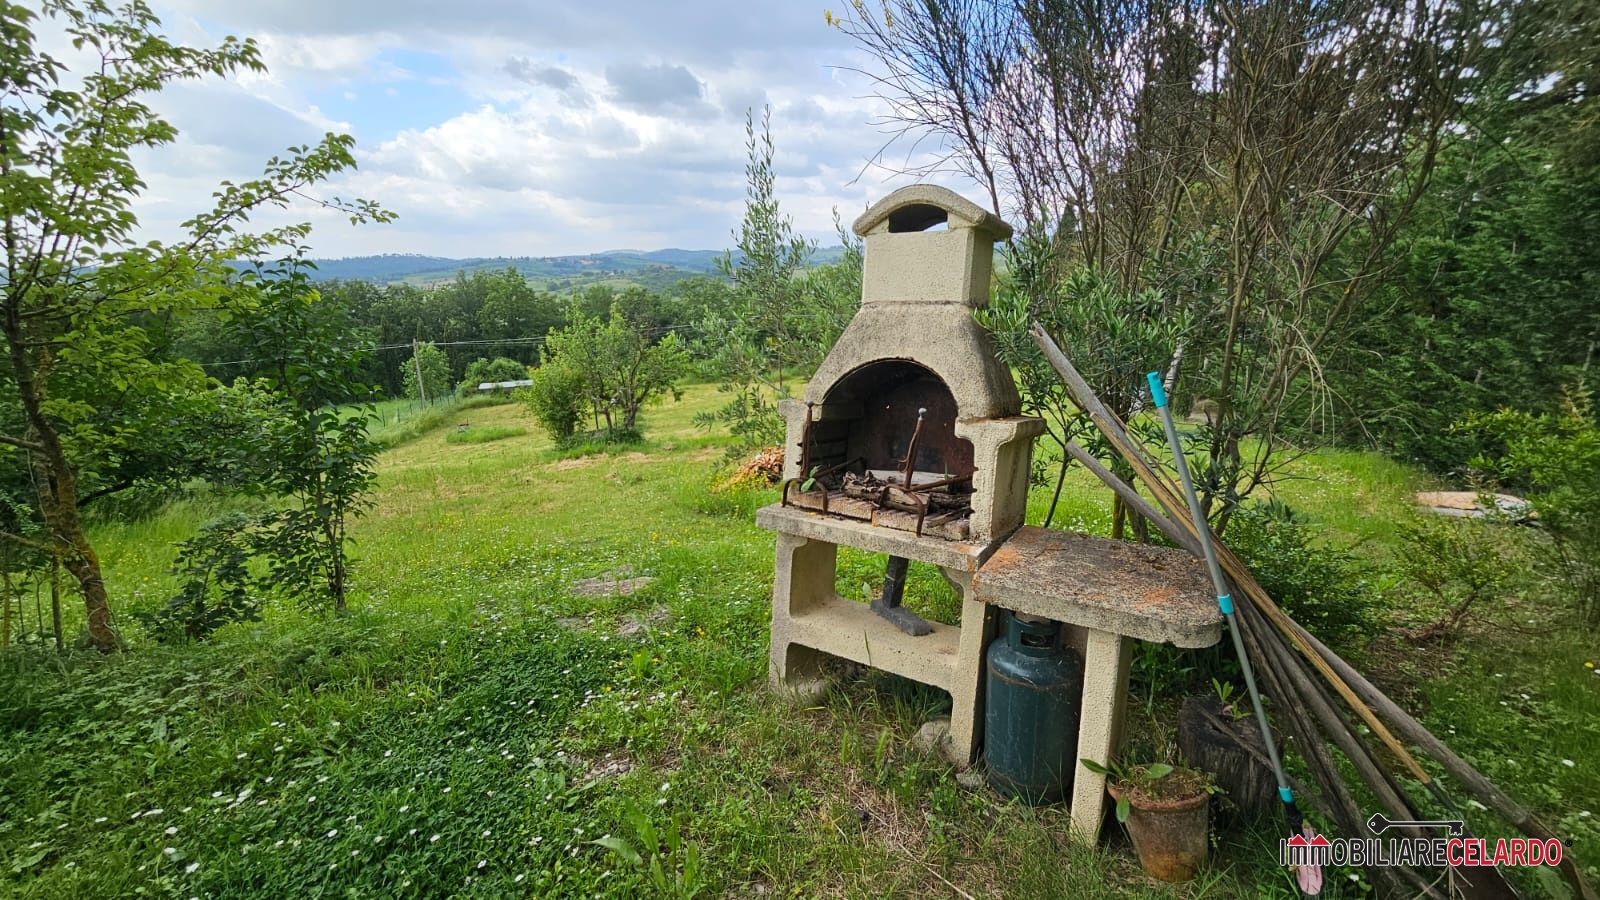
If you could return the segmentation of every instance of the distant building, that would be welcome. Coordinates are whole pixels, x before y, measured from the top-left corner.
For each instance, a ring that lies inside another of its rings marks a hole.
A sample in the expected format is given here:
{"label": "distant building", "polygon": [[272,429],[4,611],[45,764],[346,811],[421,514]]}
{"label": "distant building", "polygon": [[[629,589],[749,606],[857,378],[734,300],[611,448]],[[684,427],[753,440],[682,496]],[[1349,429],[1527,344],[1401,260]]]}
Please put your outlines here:
{"label": "distant building", "polygon": [[488,393],[498,391],[509,391],[516,388],[531,386],[532,382],[530,378],[518,380],[495,382],[484,382],[479,384],[477,388],[479,393]]}

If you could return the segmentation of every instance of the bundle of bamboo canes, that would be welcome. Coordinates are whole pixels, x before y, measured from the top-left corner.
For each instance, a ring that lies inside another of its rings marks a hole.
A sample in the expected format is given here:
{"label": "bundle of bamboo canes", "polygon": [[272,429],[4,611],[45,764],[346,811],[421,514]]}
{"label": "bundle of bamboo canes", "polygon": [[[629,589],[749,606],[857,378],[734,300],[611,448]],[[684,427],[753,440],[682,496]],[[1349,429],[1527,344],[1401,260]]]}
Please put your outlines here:
{"label": "bundle of bamboo canes", "polygon": [[[1243,564],[1219,539],[1213,538],[1219,562],[1233,590],[1238,626],[1265,694],[1273,700],[1281,731],[1290,737],[1317,787],[1305,797],[1346,837],[1366,835],[1363,810],[1332,751],[1337,750],[1365,788],[1366,799],[1390,820],[1424,820],[1406,781],[1413,781],[1455,818],[1461,818],[1456,804],[1413,752],[1412,746],[1479,803],[1528,837],[1548,841],[1556,836],[1534,815],[1452,751],[1420,723],[1280,609]],[[1199,557],[1203,554],[1197,529],[1175,482],[1152,462],[1121,421],[1103,405],[1047,332],[1035,322],[1030,333],[1075,400],[1133,471],[1154,502],[1124,482],[1073,441],[1065,449],[1170,540]],[[1367,869],[1369,879],[1386,896],[1491,898],[1518,896],[1497,870],[1486,868],[1444,868],[1433,870],[1408,866],[1374,866]],[[1578,899],[1600,900],[1569,857],[1564,854],[1558,870]],[[1366,732],[1354,726],[1353,718],[1366,726]]]}

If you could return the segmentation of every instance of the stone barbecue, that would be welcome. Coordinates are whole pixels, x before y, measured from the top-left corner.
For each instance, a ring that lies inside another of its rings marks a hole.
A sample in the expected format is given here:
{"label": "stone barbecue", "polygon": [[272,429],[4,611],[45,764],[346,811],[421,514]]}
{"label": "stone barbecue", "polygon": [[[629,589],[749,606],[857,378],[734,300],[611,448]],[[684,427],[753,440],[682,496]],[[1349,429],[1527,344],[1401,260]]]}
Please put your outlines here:
{"label": "stone barbecue", "polygon": [[[1125,701],[1130,641],[1138,639],[1206,647],[1220,637],[1220,620],[1202,564],[1182,552],[1131,545],[1023,526],[1033,440],[1045,430],[1041,419],[1021,416],[1018,391],[988,335],[971,315],[987,303],[995,242],[1009,237],[1012,229],[997,217],[944,188],[913,184],[877,202],[853,224],[865,250],[861,307],[809,383],[803,398],[780,403],[787,430],[782,500],[758,511],[756,523],[777,533],[769,679],[779,691],[809,694],[820,688],[829,657],[883,670],[948,691],[952,702],[948,739],[941,748],[956,766],[970,765],[981,742],[983,661],[999,607],[1065,624],[1061,640],[1083,656],[1085,668],[1076,757],[1106,762],[1113,752]],[[935,565],[963,598],[959,626],[928,622],[899,605],[910,560]],[[887,555],[883,593],[869,605],[845,599],[836,590],[839,545]],[[1072,826],[1091,835],[1099,830],[1104,778],[1080,768],[1072,788]]]}
{"label": "stone barbecue", "polygon": [[[823,658],[833,656],[880,668],[944,689],[953,696],[952,741],[958,755],[970,756],[976,736],[973,714],[980,673],[958,670],[957,657],[979,653],[987,628],[986,609],[971,593],[971,575],[1023,521],[1033,439],[1045,429],[1042,420],[1020,416],[1020,397],[990,338],[971,313],[987,304],[995,242],[1009,237],[1011,228],[991,213],[943,188],[918,184],[896,191],[868,209],[854,224],[865,251],[861,307],[809,383],[803,398],[780,404],[787,426],[783,502],[759,511],[757,523],[779,533],[770,665],[774,684],[794,686],[816,677]],[[937,565],[963,594],[963,627],[931,624],[897,607],[906,565],[911,560]],[[843,599],[835,592],[836,546],[843,544],[889,555],[886,594],[870,607]]]}

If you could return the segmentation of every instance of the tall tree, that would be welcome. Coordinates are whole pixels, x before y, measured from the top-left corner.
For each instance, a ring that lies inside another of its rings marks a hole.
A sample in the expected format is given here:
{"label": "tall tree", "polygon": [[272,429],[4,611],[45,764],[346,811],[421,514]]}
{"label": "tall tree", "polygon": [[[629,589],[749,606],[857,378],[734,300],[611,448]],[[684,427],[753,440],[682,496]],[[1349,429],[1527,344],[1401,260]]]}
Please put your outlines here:
{"label": "tall tree", "polygon": [[264,366],[252,386],[271,399],[271,408],[261,416],[259,439],[245,449],[256,451],[249,488],[290,503],[267,514],[259,523],[271,587],[313,606],[322,600],[341,613],[347,607],[347,526],[371,504],[367,494],[375,479],[378,448],[366,431],[373,412],[369,405],[343,410],[336,404],[373,393],[360,378],[367,350],[346,306],[336,297],[325,297],[310,286],[305,247],[296,247],[291,256],[247,274],[232,306],[230,325],[238,340]]}
{"label": "tall tree", "polygon": [[1441,135],[1456,110],[1457,82],[1476,40],[1474,11],[1457,2],[1299,4],[1188,0],[1036,3],[1023,0],[886,0],[854,5],[838,25],[873,56],[879,91],[908,135],[938,134],[951,153],[933,167],[952,166],[983,183],[996,207],[1057,240],[1065,263],[1084,262],[1128,297],[1153,286],[1189,310],[1195,327],[1185,349],[1184,392],[1216,402],[1198,475],[1221,524],[1239,500],[1271,474],[1288,415],[1303,395],[1326,396],[1322,361],[1351,334],[1395,229],[1408,217],[1432,171]]}
{"label": "tall tree", "polygon": [[[578,391],[596,419],[604,419],[607,438],[637,431],[637,417],[645,404],[669,395],[676,399],[680,396],[676,384],[687,366],[687,351],[674,332],[661,336],[639,319],[630,316],[621,301],[615,303],[605,320],[587,315],[576,302],[569,309],[565,328],[551,331],[543,348],[540,371],[559,372],[569,388]],[[536,384],[547,377],[535,374]]]}
{"label": "tall tree", "polygon": [[1389,253],[1392,274],[1379,295],[1386,305],[1329,376],[1349,410],[1340,437],[1374,441],[1393,452],[1443,471],[1460,466],[1480,450],[1481,431],[1450,427],[1468,416],[1508,407],[1536,413],[1558,413],[1563,390],[1587,378],[1600,350],[1600,268],[1593,248],[1600,243],[1600,135],[1597,129],[1595,48],[1600,47],[1600,25],[1585,5],[1565,0],[1504,0],[1489,6],[1483,29],[1493,40],[1465,85],[1463,105],[1429,192]]}
{"label": "tall tree", "polygon": [[450,365],[446,354],[431,342],[414,344],[412,357],[407,362],[403,378],[404,390],[407,396],[430,404],[446,398],[450,391]]}
{"label": "tall tree", "polygon": [[[139,350],[144,334],[132,320],[140,311],[189,309],[214,304],[226,289],[226,261],[262,256],[269,247],[306,234],[308,225],[253,233],[244,228],[250,213],[265,206],[283,206],[332,174],[354,165],[351,137],[333,135],[269,161],[261,178],[221,186],[213,207],[189,220],[187,237],[178,243],[141,242],[132,205],[144,188],[134,161],[137,153],[172,142],[177,131],[146,103],[169,82],[263,69],[255,43],[229,38],[213,50],[175,45],[159,32],[160,22],[142,0],[113,8],[102,0],[45,0],[38,11],[0,0],[0,175],[0,239],[4,245],[4,284],[0,286],[0,336],[5,342],[6,370],[19,412],[0,442],[30,456],[42,536],[5,535],[9,540],[28,544],[59,558],[83,594],[90,641],[104,652],[118,646],[99,560],[81,524],[81,475],[102,460],[107,433],[94,425],[94,409],[68,402],[64,361],[93,357],[105,376],[115,381],[149,374]],[[35,25],[61,29],[79,50],[98,59],[90,70],[76,74],[39,47]],[[372,203],[329,201],[358,220],[385,216]]]}
{"label": "tall tree", "polygon": [[[784,367],[817,363],[820,358],[813,326],[816,320],[803,309],[808,296],[800,281],[816,247],[794,231],[792,219],[782,212],[776,195],[775,146],[771,132],[771,107],[765,108],[758,132],[752,109],[747,114],[746,200],[743,219],[735,236],[738,256],[731,251],[718,261],[719,270],[734,282],[733,305],[726,315],[712,314],[699,323],[706,356],[722,378],[719,390],[732,396],[721,408],[695,416],[700,427],[727,426],[737,441],[729,448],[730,456],[782,442],[783,423],[775,402],[788,396]],[[827,300],[839,294],[828,282],[818,282],[810,298]]]}
{"label": "tall tree", "polygon": [[796,322],[794,316],[798,291],[794,276],[805,269],[815,248],[794,231],[792,218],[782,213],[775,192],[774,143],[771,132],[771,108],[766,107],[758,131],[752,111],[746,111],[747,157],[746,167],[747,193],[744,216],[737,236],[738,260],[730,252],[717,262],[720,270],[732,278],[744,302],[744,314],[737,324],[757,359],[752,361],[757,369],[767,368],[774,389],[783,391],[783,366],[793,361]]}

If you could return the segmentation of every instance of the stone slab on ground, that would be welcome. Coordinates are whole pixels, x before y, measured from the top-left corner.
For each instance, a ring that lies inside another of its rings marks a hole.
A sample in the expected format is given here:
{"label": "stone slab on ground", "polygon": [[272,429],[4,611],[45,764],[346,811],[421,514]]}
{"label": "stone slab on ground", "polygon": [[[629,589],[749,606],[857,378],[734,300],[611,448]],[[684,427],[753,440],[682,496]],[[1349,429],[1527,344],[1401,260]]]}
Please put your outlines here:
{"label": "stone slab on ground", "polygon": [[1485,499],[1490,500],[1498,512],[1520,521],[1534,516],[1532,505],[1526,499],[1503,493],[1484,494],[1466,491],[1427,491],[1415,493],[1415,503],[1436,514],[1461,518],[1481,518],[1491,514]]}
{"label": "stone slab on ground", "polygon": [[656,580],[653,576],[618,577],[615,573],[576,581],[569,589],[573,595],[583,597],[601,597],[626,596],[638,592]]}

